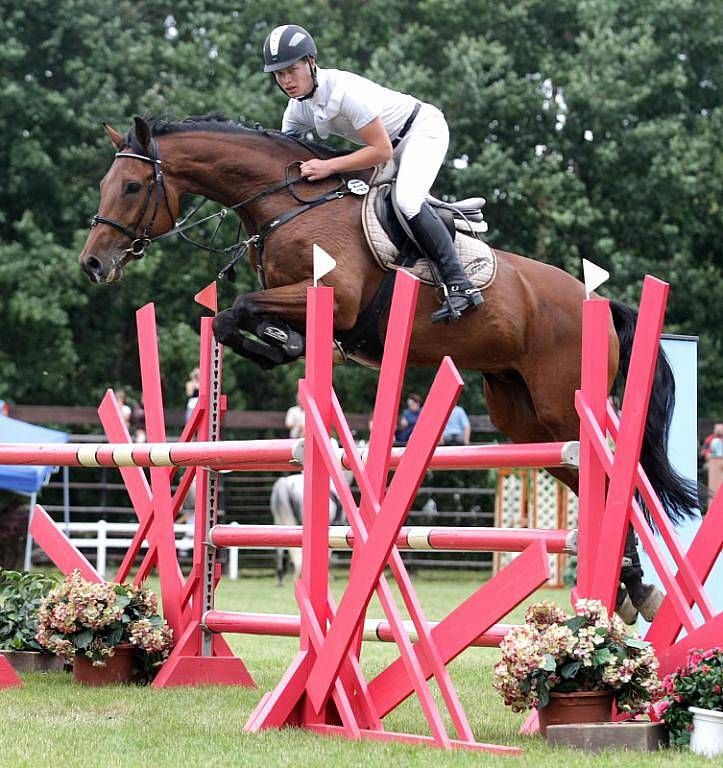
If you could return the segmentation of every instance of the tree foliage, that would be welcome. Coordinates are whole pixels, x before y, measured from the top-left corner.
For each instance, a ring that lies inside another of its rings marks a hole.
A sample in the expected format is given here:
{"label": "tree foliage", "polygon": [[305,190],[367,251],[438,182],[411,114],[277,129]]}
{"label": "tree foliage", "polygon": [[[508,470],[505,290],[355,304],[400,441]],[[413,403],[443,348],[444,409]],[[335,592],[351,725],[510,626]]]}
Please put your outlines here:
{"label": "tree foliage", "polygon": [[[723,223],[722,6],[712,0],[580,0],[499,2],[458,0],[283,1],[177,0],[173,3],[142,0],[3,0],[0,18],[0,276],[0,396],[18,402],[88,404],[110,385],[138,389],[133,310],[151,299],[157,302],[168,403],[178,406],[183,399],[183,382],[195,359],[197,311],[191,297],[213,277],[219,265],[179,241],[160,243],[115,286],[91,286],[76,265],[98,197],[98,183],[112,161],[112,149],[100,125],[104,120],[125,131],[135,113],[177,118],[219,110],[233,118],[279,125],[285,98],[258,66],[263,38],[274,25],[292,20],[312,29],[320,46],[322,65],[351,69],[441,106],[453,131],[449,159],[435,191],[453,198],[485,194],[491,243],[577,272],[584,256],[613,272],[605,293],[635,303],[644,274],[650,272],[673,283],[666,330],[700,335],[700,401],[703,414],[715,416],[723,352],[723,265],[718,242]],[[227,357],[228,388],[233,407],[284,407],[289,403],[300,368],[296,365],[261,377],[251,364]],[[373,376],[354,367],[336,373],[350,410],[362,410],[371,403]],[[480,377],[467,376],[466,406],[481,409]],[[222,286],[223,302],[255,284],[249,269],[235,286]],[[423,388],[430,380],[427,372],[412,372],[408,386]]]}

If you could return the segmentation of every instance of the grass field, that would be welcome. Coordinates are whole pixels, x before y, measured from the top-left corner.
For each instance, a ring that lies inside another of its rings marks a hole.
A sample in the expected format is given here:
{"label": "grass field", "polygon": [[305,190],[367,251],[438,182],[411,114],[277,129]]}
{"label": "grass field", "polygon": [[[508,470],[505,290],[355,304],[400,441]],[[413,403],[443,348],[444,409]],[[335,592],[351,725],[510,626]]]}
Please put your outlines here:
{"label": "grass field", "polygon": [[[446,752],[428,748],[323,738],[293,728],[246,736],[242,727],[263,693],[275,687],[299,645],[297,639],[227,636],[233,649],[244,658],[257,683],[258,689],[219,688],[155,690],[144,687],[89,689],[74,684],[69,674],[31,674],[24,676],[25,688],[0,691],[3,715],[0,730],[0,766],[114,766],[275,766],[375,766],[381,763],[441,767],[445,766],[534,764],[535,768],[621,765],[641,767],[670,765],[711,765],[710,761],[676,750],[647,755],[617,751],[590,757],[575,751],[549,748],[539,736],[524,737],[517,734],[525,716],[509,712],[491,686],[491,671],[500,651],[493,649],[469,649],[451,665],[452,676],[478,741],[524,747],[523,757],[503,757],[458,751]],[[218,592],[218,609],[287,613],[296,613],[290,583],[278,589],[271,578],[256,577],[232,582],[222,580]],[[428,572],[413,578],[429,620],[440,619],[473,591],[478,582],[475,574],[435,574]],[[413,696],[384,720],[386,729],[428,734],[422,711]],[[366,643],[362,664],[369,677],[396,657],[394,645]],[[565,591],[548,590],[541,596],[566,604],[569,598]],[[525,610],[521,606],[506,620],[519,622]],[[376,599],[368,615],[383,616]],[[339,595],[345,582],[337,577],[332,586]]]}

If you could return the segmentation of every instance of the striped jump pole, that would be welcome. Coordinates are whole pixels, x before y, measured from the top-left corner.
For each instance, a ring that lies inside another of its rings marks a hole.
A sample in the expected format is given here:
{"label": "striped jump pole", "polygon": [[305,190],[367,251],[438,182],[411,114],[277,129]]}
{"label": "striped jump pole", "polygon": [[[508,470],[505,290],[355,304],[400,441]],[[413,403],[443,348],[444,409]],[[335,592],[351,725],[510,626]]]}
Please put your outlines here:
{"label": "striped jump pole", "polygon": [[[300,637],[301,618],[297,615],[283,614],[269,614],[220,611],[215,610],[207,612],[202,623],[212,632],[221,633],[285,637]],[[395,639],[389,621],[374,618],[364,620],[362,637],[364,641],[394,643]],[[496,624],[469,643],[475,647],[498,647],[503,637],[515,626],[510,624]],[[405,621],[403,625],[411,643],[417,642],[419,638],[412,621]],[[439,622],[429,622],[428,626],[431,631],[439,626]]]}
{"label": "striped jump pole", "polygon": [[[511,529],[476,527],[431,527],[415,526],[402,528],[397,536],[395,545],[399,550],[439,551],[521,552],[534,542],[543,542],[549,554],[575,554],[576,531],[561,529]],[[211,543],[218,548],[234,547],[263,549],[268,548],[297,548],[302,546],[303,530],[301,526],[254,525],[219,525],[210,530]],[[352,550],[355,545],[355,538],[351,526],[330,526],[328,537],[330,550]]]}
{"label": "striped jump pole", "polygon": [[[0,443],[0,465],[26,465],[84,467],[204,467],[218,471],[298,471],[303,461],[304,440],[290,439],[181,442],[177,443],[100,443],[26,444]],[[488,469],[504,467],[548,467],[577,466],[579,443],[572,442],[491,445],[443,446],[435,450],[430,465],[431,469]],[[394,448],[391,458],[391,468],[397,468],[406,449]],[[342,464],[349,469],[346,457],[341,454]]]}
{"label": "striped jump pole", "polygon": [[239,469],[292,471],[300,468],[294,457],[294,447],[299,441],[288,439],[264,440],[170,443],[114,444],[110,443],[94,444],[0,444],[0,465],[26,465],[88,467],[182,467],[199,466],[218,470],[232,465]]}

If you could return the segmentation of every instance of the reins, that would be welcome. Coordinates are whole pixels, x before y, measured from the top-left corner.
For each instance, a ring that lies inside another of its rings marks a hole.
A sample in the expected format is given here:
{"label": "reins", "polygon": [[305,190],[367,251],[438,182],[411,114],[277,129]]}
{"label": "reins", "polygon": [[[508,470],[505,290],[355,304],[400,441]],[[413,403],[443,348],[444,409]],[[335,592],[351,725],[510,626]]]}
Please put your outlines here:
{"label": "reins", "polygon": [[[360,179],[345,180],[340,174],[333,175],[339,181],[332,189],[321,195],[309,199],[303,198],[293,186],[303,179],[300,175],[293,177],[293,169],[299,167],[302,161],[293,161],[286,166],[284,180],[270,185],[261,191],[239,202],[196,220],[191,220],[210,200],[205,197],[170,230],[155,237],[151,236],[162,200],[164,200],[171,222],[173,218],[168,200],[157,141],[152,138],[149,155],[125,151],[125,146],[114,155],[118,159],[136,159],[151,164],[153,173],[147,187],[146,197],[134,225],[130,228],[115,219],[97,214],[90,220],[91,228],[103,223],[112,227],[132,240],[125,252],[135,259],[140,259],[152,243],[177,235],[193,246],[210,253],[221,255],[230,259],[217,275],[217,279],[227,278],[233,282],[235,278],[235,266],[246,254],[251,244],[256,248],[258,280],[262,288],[267,288],[263,263],[263,250],[266,238],[280,227],[302,214],[320,205],[352,194],[364,196],[370,187]],[[222,248],[214,247],[214,242],[229,211],[240,210],[253,203],[284,190],[288,191],[299,205],[282,213],[261,227],[259,231],[245,240],[241,239],[243,224],[239,222],[235,243]],[[219,219],[210,238],[210,244],[203,243],[188,236],[186,232],[215,219]],[[149,223],[139,231],[155,190],[155,204]],[[315,153],[311,146],[297,137],[289,137],[305,148]]]}

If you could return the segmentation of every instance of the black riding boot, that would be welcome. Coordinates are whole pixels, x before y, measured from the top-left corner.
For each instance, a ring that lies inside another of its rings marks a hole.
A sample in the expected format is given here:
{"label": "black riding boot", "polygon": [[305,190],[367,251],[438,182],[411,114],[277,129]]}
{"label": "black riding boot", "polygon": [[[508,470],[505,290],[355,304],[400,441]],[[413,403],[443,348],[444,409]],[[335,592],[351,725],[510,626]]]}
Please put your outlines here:
{"label": "black riding boot", "polygon": [[473,306],[482,304],[484,300],[479,289],[474,286],[465,275],[452,239],[446,227],[429,204],[425,202],[417,215],[408,220],[411,229],[416,241],[426,258],[437,267],[447,291],[445,305],[432,314],[432,323],[443,321],[453,322],[459,319],[461,313]]}

